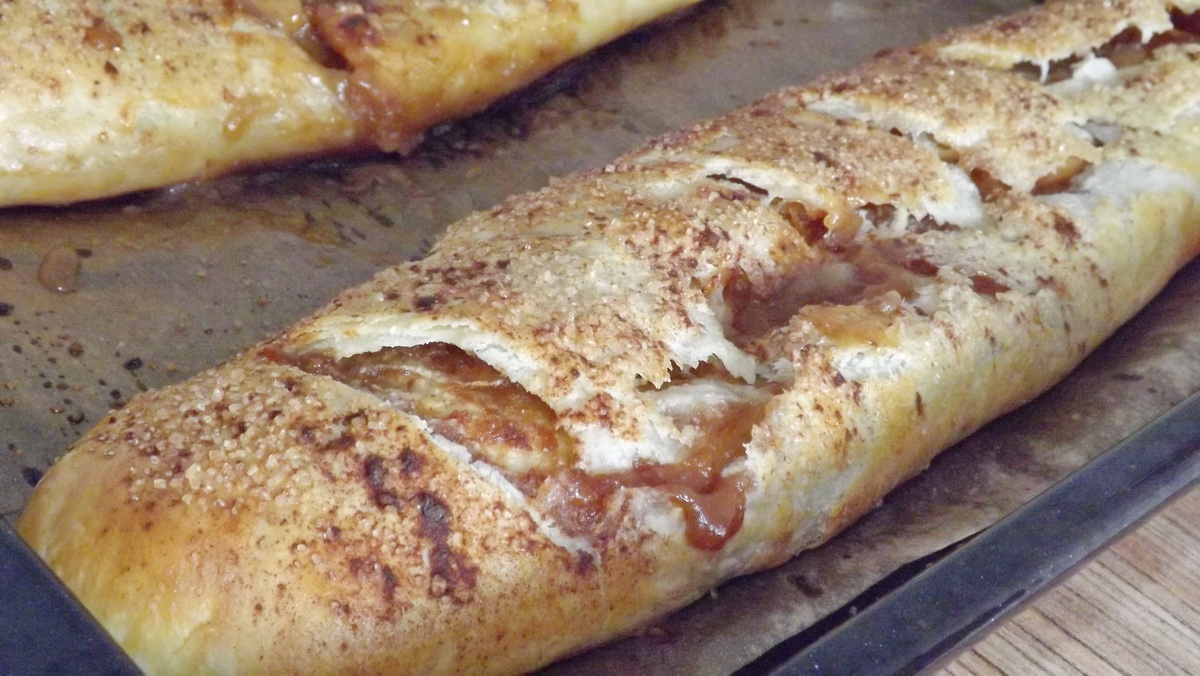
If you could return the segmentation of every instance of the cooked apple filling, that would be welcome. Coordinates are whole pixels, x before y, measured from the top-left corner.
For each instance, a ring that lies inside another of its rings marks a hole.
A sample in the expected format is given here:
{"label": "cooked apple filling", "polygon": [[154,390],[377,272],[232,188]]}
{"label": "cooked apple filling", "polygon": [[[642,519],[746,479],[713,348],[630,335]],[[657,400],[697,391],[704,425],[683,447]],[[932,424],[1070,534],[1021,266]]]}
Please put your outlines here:
{"label": "cooked apple filling", "polygon": [[271,358],[371,393],[395,407],[423,419],[433,432],[466,448],[473,456],[500,469],[509,480],[570,535],[587,536],[606,515],[609,498],[621,488],[656,487],[684,512],[688,542],[702,550],[717,550],[740,528],[744,506],[744,478],[726,470],[743,455],[753,426],[762,419],[772,388],[757,388],[737,381],[719,366],[703,365],[697,370],[677,373],[673,381],[656,390],[642,392],[677,426],[685,446],[682,460],[673,464],[641,463],[625,471],[593,475],[578,469],[576,440],[558,424],[557,415],[547,404],[475,356],[450,344],[436,343],[412,347],[392,347],[339,359],[323,353],[310,353],[297,357],[272,352]]}

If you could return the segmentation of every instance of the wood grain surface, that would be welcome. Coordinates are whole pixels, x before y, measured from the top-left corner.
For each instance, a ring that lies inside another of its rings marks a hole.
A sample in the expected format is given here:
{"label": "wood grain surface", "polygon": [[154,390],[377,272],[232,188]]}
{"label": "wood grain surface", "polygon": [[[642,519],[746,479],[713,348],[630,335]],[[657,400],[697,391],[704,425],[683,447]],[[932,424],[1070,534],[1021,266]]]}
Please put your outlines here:
{"label": "wood grain surface", "polygon": [[1200,674],[1200,487],[1195,487],[1138,528],[1122,538],[1057,587],[1049,591],[943,668],[938,676],[977,676],[1003,674],[1124,674],[1131,675]]}

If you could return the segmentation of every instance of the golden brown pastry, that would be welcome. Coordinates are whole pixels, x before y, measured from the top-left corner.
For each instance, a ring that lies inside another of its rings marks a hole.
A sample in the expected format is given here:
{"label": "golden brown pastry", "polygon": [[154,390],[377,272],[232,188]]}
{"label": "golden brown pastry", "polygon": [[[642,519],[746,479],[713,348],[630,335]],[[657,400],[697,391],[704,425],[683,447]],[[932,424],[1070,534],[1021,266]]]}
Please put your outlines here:
{"label": "golden brown pastry", "polygon": [[0,26],[0,205],[70,203],[207,178],[248,166],[360,149],[409,150],[431,126],[475,112],[567,61],[638,26],[696,0],[401,0],[392,2],[319,0],[160,0],[128,2],[25,0],[5,6]]}
{"label": "golden brown pastry", "polygon": [[[832,536],[952,442],[1046,389],[1156,293],[1176,269],[1200,251],[1200,180],[1197,5],[1076,0],[1042,6],[771,95],[727,116],[648,142],[602,169],[567,177],[452,225],[427,258],[383,271],[283,334],[185,383],[141,396],[104,420],[45,475],[20,519],[19,530],[147,672],[519,672],[631,631],[729,578],[775,564]],[[1040,46],[1061,36],[1064,51],[1044,52]]]}
{"label": "golden brown pastry", "polygon": [[480,111],[491,102],[531,82],[561,64],[682,6],[692,5],[697,0],[401,0],[364,2],[329,0],[303,0],[311,22],[311,32],[344,60],[349,79],[344,93],[364,131],[376,145],[386,150],[405,150],[415,145],[430,126]]}
{"label": "golden brown pastry", "polygon": [[320,65],[273,23],[248,9],[251,4],[212,0],[163,0],[141,3],[31,0],[7,5],[0,23],[0,60],[5,73],[0,92],[0,205],[71,202],[108,196],[210,176],[247,164],[327,152],[358,144],[355,124],[337,90],[345,75]]}

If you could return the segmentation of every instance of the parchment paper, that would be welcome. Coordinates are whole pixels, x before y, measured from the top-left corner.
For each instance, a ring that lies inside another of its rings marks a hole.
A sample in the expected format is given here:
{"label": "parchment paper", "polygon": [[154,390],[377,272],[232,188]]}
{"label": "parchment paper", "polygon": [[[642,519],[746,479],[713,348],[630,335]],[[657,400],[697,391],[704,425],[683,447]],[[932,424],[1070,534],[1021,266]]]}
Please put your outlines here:
{"label": "parchment paper", "polygon": [[[270,171],[65,209],[23,209],[0,212],[0,513],[15,518],[38,475],[86,429],[139,391],[178,381],[259,341],[386,265],[418,256],[448,223],[511,194],[541,186],[551,176],[600,164],[645,138],[729,110],[779,86],[804,82],[816,74],[859,62],[881,48],[916,43],[949,27],[1025,7],[1024,1],[730,0],[706,3],[694,12],[611,45],[483,116],[438,131],[413,157],[365,157]],[[1154,303],[1058,388],[958,445],[844,535],[774,571],[732,581],[710,596],[636,636],[552,667],[554,673],[728,673],[850,600],[900,566],[982,529],[1196,390],[1200,390],[1200,290],[1200,267],[1193,265]],[[37,279],[40,262],[52,251],[80,257],[77,291],[56,293]]]}

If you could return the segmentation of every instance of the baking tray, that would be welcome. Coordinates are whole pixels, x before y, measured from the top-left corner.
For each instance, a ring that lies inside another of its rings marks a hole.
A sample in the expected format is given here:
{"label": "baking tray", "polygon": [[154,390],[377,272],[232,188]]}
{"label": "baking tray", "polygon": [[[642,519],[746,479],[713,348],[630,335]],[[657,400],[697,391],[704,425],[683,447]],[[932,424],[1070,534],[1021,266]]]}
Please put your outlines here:
{"label": "baking tray", "polygon": [[[181,380],[274,333],[385,265],[420,256],[446,224],[507,195],[539,187],[551,176],[603,163],[649,136],[727,111],[777,87],[861,61],[880,49],[918,42],[947,28],[1027,7],[1021,0],[965,3],[954,0],[732,0],[705,3],[692,13],[628,37],[568,67],[482,116],[437,130],[411,158],[365,157],[273,170],[64,209],[16,209],[0,213],[0,451],[0,515],[14,519],[36,479],[84,430],[138,392]],[[879,585],[892,584],[939,552],[997,522],[1200,388],[1200,307],[1200,266],[1182,272],[1162,296],[1058,387],[1029,406],[990,425],[941,456],[927,472],[889,496],[882,506],[832,542],[769,572],[728,582],[716,592],[640,634],[551,667],[557,673],[726,673],[745,668],[791,637],[830,627],[829,619]],[[51,251],[79,257],[78,290],[57,294],[38,281],[38,266]],[[48,629],[33,631],[41,606],[12,602],[0,612],[5,635],[61,636]],[[6,561],[23,555],[8,533],[0,551]],[[44,589],[48,605],[62,589],[30,582],[22,589]],[[5,567],[4,589],[21,569]]]}

